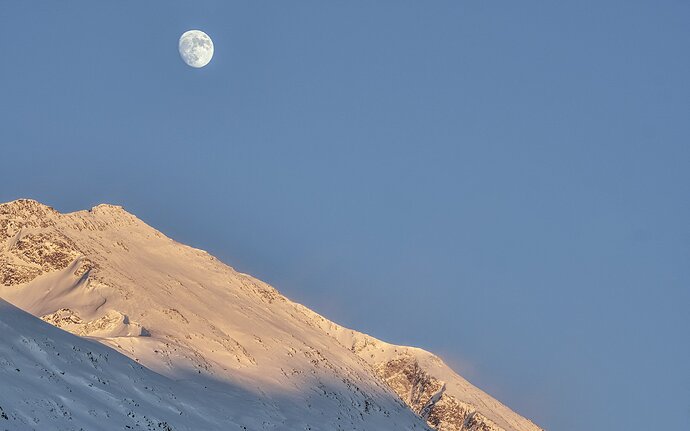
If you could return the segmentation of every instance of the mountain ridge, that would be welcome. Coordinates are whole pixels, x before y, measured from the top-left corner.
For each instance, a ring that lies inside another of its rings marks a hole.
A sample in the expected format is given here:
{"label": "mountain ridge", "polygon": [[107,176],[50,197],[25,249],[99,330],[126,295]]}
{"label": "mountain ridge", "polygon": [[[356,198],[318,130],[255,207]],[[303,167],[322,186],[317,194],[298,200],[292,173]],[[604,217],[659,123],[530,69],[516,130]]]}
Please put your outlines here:
{"label": "mountain ridge", "polygon": [[[292,302],[270,286],[246,274],[239,273],[206,252],[175,242],[117,205],[102,204],[86,210],[62,214],[48,206],[33,200],[21,199],[0,205],[0,295],[44,320],[80,336],[94,337],[159,373],[174,378],[185,370],[252,386],[260,383],[261,391],[280,391],[290,386],[322,387],[335,376],[343,382],[331,388],[341,406],[346,398],[367,408],[379,397],[378,405],[395,405],[395,398],[437,430],[531,431],[540,429],[456,374],[436,356],[419,348],[393,345],[339,325],[297,303]],[[277,354],[285,354],[279,361],[274,359]]]}

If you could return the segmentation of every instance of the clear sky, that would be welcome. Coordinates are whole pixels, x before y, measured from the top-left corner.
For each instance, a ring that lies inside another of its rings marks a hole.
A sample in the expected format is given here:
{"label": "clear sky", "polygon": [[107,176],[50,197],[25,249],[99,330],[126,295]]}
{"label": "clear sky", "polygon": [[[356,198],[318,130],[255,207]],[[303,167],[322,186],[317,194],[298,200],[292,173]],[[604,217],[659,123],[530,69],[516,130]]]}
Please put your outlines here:
{"label": "clear sky", "polygon": [[[272,283],[285,294],[346,325],[396,343],[417,345],[438,353],[466,377],[535,422],[553,431],[690,429],[690,3],[686,1],[323,1],[0,1],[0,202],[28,196],[67,212],[104,202],[119,204],[177,240],[208,250],[236,268]],[[205,69],[187,67],[176,52],[179,35],[190,28],[201,28],[213,38],[217,53]]]}

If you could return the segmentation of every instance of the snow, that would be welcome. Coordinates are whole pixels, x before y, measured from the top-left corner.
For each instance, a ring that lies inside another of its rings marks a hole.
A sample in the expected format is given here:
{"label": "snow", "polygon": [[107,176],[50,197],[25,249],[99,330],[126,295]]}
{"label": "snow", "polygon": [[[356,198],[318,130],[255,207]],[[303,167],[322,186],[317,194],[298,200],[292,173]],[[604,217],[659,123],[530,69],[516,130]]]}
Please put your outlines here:
{"label": "snow", "polygon": [[[179,244],[115,205],[100,205],[88,211],[61,214],[35,201],[22,200],[0,205],[0,297],[33,315],[26,314],[6,303],[0,304],[0,405],[15,429],[42,429],[35,419],[59,429],[118,429],[138,423],[141,430],[165,422],[175,429],[234,429],[337,430],[428,429],[424,421],[415,414],[377,372],[381,365],[401,356],[413,358],[424,372],[443,382],[446,394],[505,431],[530,431],[540,429],[459,376],[434,355],[420,349],[392,345],[338,325],[289,300],[268,284],[230,268],[204,251]],[[95,365],[88,355],[100,358]],[[36,317],[62,328],[54,328]],[[31,372],[18,372],[13,369],[23,368]]]}
{"label": "snow", "polygon": [[[78,429],[121,430],[127,427],[142,429],[164,429],[163,424],[173,424],[175,430],[218,429],[222,426],[234,425],[237,430],[243,425],[262,430],[259,422],[264,421],[261,400],[233,390],[212,393],[198,388],[198,384],[191,381],[178,382],[155,373],[113,350],[96,342],[78,337],[53,327],[0,299],[0,412],[0,428],[16,430],[47,429]],[[250,417],[232,417],[222,413],[230,404],[238,410],[256,412]]]}

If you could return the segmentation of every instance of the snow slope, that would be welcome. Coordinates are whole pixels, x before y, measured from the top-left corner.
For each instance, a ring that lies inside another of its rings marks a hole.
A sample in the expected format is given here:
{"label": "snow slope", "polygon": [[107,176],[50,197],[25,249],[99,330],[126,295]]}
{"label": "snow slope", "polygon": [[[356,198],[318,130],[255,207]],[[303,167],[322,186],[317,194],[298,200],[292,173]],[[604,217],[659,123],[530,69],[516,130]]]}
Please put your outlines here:
{"label": "snow slope", "polygon": [[202,388],[201,382],[172,380],[151,371],[125,356],[95,341],[81,338],[56,328],[0,299],[0,429],[23,430],[73,429],[104,430],[143,429],[156,430],[244,429],[269,429],[262,424],[282,419],[265,407],[261,399],[230,387]]}
{"label": "snow slope", "polygon": [[[417,348],[395,346],[334,324],[305,307],[288,300],[271,286],[234,270],[203,251],[176,243],[119,207],[104,204],[87,211],[62,214],[33,200],[20,200],[0,205],[0,296],[20,308],[74,334],[96,340],[143,365],[150,378],[171,387],[176,396],[190,396],[189,411],[207,412],[203,416],[214,424],[197,429],[223,429],[241,416],[255,420],[248,429],[368,429],[426,429],[423,419],[438,430],[485,430],[528,431],[540,429],[452,372],[438,357]],[[215,403],[205,403],[211,387],[219,392],[242,403],[218,398]],[[5,406],[7,389],[0,388],[0,406]],[[29,341],[42,332],[38,331],[24,335]],[[19,380],[11,388],[24,388]],[[13,328],[21,336],[24,328]],[[175,430],[190,424],[181,422]],[[142,409],[140,414],[157,411]],[[105,375],[112,382],[118,378]]]}

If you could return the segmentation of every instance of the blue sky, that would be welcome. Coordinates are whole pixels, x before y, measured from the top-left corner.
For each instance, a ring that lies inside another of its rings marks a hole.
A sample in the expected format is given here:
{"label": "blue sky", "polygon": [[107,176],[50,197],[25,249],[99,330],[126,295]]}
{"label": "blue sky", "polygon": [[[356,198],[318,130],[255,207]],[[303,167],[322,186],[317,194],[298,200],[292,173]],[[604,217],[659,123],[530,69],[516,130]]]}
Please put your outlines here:
{"label": "blue sky", "polygon": [[[339,322],[394,342],[420,346],[438,353],[474,383],[549,430],[686,429],[690,426],[690,45],[690,3],[683,1],[394,1],[360,2],[167,1],[69,2],[1,0],[0,19],[0,202],[28,196],[68,212],[104,202],[119,204],[177,240],[208,250],[235,267],[270,282],[287,295]],[[199,70],[184,66],[177,52],[178,36],[189,28],[201,28],[213,38],[217,53],[208,67]]]}

